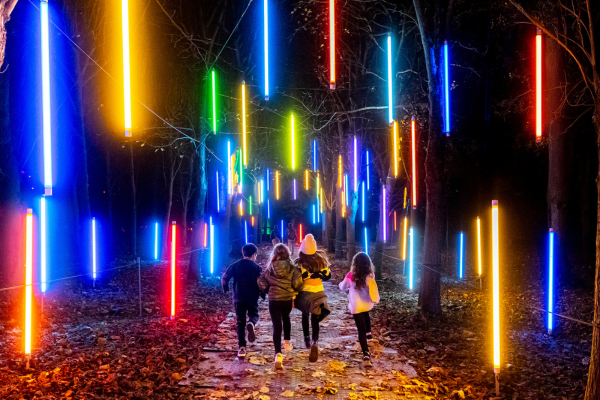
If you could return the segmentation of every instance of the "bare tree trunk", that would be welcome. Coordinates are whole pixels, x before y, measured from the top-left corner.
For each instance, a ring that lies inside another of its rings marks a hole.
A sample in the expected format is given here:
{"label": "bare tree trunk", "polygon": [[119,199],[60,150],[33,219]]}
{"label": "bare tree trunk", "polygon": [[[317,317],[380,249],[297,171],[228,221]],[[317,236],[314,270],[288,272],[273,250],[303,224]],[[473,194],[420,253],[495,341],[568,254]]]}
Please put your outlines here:
{"label": "bare tree trunk", "polygon": [[336,204],[335,208],[336,212],[336,225],[335,248],[335,258],[343,258],[343,233],[343,223],[344,219],[342,216],[342,212],[343,204],[345,200],[342,197],[342,188],[336,185]]}
{"label": "bare tree trunk", "polygon": [[[173,201],[173,192],[175,176],[175,161],[172,146],[169,149],[169,160],[167,190],[168,195],[166,215],[165,226],[164,225],[165,238],[170,238],[170,228],[172,223],[171,218],[171,213]],[[164,241],[163,254],[169,254],[169,250],[168,246],[170,239]]]}
{"label": "bare tree trunk", "polygon": [[130,161],[131,171],[130,179],[131,177],[132,197],[132,234],[131,232],[132,243],[133,257],[137,256],[137,204],[136,187],[135,172],[134,163],[133,146],[133,142],[130,142]]}
{"label": "bare tree trunk", "polygon": [[[206,159],[205,142],[206,136],[203,136],[203,140],[198,149],[199,155],[199,170],[196,176],[196,183],[200,191],[197,202],[196,209],[195,221],[199,223],[195,232],[192,236],[193,240],[192,250],[201,243],[200,240],[204,238],[204,228],[203,223],[206,223],[206,218],[205,211],[207,191],[208,192],[206,174]],[[188,276],[191,279],[199,278],[200,270],[205,276],[207,275],[206,262],[202,262],[204,257],[201,251],[191,253],[190,262],[190,268]],[[209,226],[206,233],[209,234]],[[208,240],[206,245],[209,245]]]}
{"label": "bare tree trunk", "polygon": [[184,195],[182,197],[182,206],[183,210],[182,221],[184,234],[182,239],[184,248],[187,249],[187,241],[188,237],[187,230],[187,218],[189,203],[192,193],[193,180],[195,175],[195,153],[192,153],[190,157],[189,166],[188,178],[186,184]]}
{"label": "bare tree trunk", "polygon": [[6,33],[5,24],[10,20],[10,16],[18,0],[0,0],[0,69],[4,62],[6,43]]}
{"label": "bare tree trunk", "polygon": [[358,192],[353,192],[350,198],[350,204],[347,208],[346,225],[347,259],[350,263],[357,251],[356,248],[356,219],[358,207]]}
{"label": "bare tree trunk", "polygon": [[333,211],[331,207],[325,202],[323,215],[322,213],[323,223],[324,243],[327,247],[327,252],[332,254],[335,253],[335,234],[333,222]]}

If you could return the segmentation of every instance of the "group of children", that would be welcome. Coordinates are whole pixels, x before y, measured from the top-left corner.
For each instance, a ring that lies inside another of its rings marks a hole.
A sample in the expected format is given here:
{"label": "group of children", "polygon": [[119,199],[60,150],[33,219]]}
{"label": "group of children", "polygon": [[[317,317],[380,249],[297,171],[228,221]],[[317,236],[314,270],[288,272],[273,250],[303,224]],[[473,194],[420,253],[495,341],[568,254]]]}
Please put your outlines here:
{"label": "group of children", "polygon": [[[242,249],[243,258],[230,266],[222,276],[222,286],[225,293],[229,290],[229,281],[233,279],[233,300],[237,316],[238,358],[246,357],[246,330],[249,343],[255,340],[255,327],[258,320],[258,298],[268,296],[270,314],[273,326],[273,341],[275,349],[275,369],[283,369],[282,343],[281,338],[283,332],[283,351],[292,351],[290,313],[294,307],[301,311],[305,347],[310,351],[309,362],[317,362],[318,356],[319,324],[330,314],[323,282],[332,278],[328,260],[324,251],[318,249],[313,235],[308,233],[301,243],[297,259],[292,261],[289,248],[281,243],[275,244],[267,265],[263,272],[256,262],[258,248],[253,244],[246,244]],[[366,253],[357,253],[353,259],[350,271],[339,285],[340,290],[349,291],[349,308],[357,325],[359,342],[363,353],[364,366],[371,366],[371,357],[367,341],[372,340],[369,312],[379,300],[379,295],[370,258]]]}

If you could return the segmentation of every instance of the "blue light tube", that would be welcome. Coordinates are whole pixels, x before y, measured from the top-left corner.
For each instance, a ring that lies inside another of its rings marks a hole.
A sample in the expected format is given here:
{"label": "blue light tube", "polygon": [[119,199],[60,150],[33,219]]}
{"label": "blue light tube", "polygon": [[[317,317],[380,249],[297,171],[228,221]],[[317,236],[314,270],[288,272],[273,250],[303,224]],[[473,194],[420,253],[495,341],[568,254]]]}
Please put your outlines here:
{"label": "blue light tube", "polygon": [[52,195],[52,171],[51,136],[51,115],[50,92],[50,78],[49,55],[49,33],[48,10],[48,0],[42,0],[40,4],[41,20],[41,54],[43,105],[43,143],[44,165],[44,177],[45,195]]}
{"label": "blue light tube", "polygon": [[264,51],[265,61],[264,59],[265,67],[265,100],[269,100],[269,50],[268,19],[268,0],[264,0]]}
{"label": "blue light tube", "polygon": [[554,305],[553,296],[553,285],[554,253],[554,234],[553,229],[550,229],[549,234],[549,272],[548,303],[548,331],[551,335],[553,328],[553,303]]}
{"label": "blue light tube", "polygon": [[368,243],[369,245],[368,238],[367,228],[365,226],[364,231],[364,246],[365,252],[368,256],[369,252],[369,248]]}
{"label": "blue light tube", "polygon": [[155,223],[155,228],[154,253],[154,259],[157,260],[158,258],[158,223]]}
{"label": "blue light tube", "polygon": [[97,271],[96,250],[96,223],[95,216],[92,220],[92,253],[93,275],[93,279],[95,280],[97,276]]}
{"label": "blue light tube", "polygon": [[448,46],[447,41],[444,41],[444,47],[443,45],[444,53],[444,84],[445,106],[445,116],[444,131],[449,137],[450,129],[450,115],[449,82],[449,67]]}
{"label": "blue light tube", "polygon": [[367,151],[366,154],[366,165],[367,183],[367,190],[370,190],[370,170],[369,155],[369,151]]}
{"label": "blue light tube", "polygon": [[245,233],[245,244],[248,244],[248,236],[247,221],[244,221]]}
{"label": "blue light tube", "polygon": [[464,251],[463,253],[464,245],[464,235],[462,231],[459,236],[460,236],[459,244],[459,278],[462,279],[463,277],[463,257]]}
{"label": "blue light tube", "polygon": [[46,250],[47,242],[46,227],[47,223],[46,208],[46,198],[42,196],[41,198],[40,211],[40,247],[41,269],[41,291],[44,292],[47,290],[47,265]]}
{"label": "blue light tube", "polygon": [[220,210],[220,202],[219,183],[219,173],[217,169],[216,174],[216,195],[217,211],[219,214]]}
{"label": "blue light tube", "polygon": [[392,85],[392,54],[391,41],[391,37],[392,36],[388,35],[387,42],[387,52],[388,80],[388,94],[389,104],[388,121],[391,126],[393,123],[393,108]]}
{"label": "blue light tube", "polygon": [[362,222],[366,221],[365,220],[365,184],[363,180],[361,187],[362,185],[362,203],[361,210]]}

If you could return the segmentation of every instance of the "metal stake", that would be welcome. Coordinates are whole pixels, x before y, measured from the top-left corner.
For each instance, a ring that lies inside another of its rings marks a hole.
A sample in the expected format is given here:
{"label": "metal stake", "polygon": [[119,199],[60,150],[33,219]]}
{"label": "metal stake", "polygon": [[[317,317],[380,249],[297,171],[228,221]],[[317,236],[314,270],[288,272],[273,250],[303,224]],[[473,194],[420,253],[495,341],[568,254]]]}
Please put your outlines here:
{"label": "metal stake", "polygon": [[494,368],[495,378],[496,397],[500,398],[500,385],[499,380],[500,368]]}

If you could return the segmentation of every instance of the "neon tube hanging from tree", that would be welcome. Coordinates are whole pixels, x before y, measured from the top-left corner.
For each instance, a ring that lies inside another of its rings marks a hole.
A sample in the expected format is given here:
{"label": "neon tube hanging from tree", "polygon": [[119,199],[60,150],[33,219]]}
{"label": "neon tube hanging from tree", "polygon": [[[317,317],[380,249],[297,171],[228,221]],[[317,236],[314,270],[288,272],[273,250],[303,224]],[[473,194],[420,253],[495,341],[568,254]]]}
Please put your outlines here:
{"label": "neon tube hanging from tree", "polygon": [[449,65],[448,46],[447,41],[444,41],[443,49],[444,53],[444,107],[444,116],[445,114],[444,123],[444,132],[448,137],[450,134],[450,109],[449,86]]}
{"label": "neon tube hanging from tree", "polygon": [[330,61],[330,89],[332,90],[336,88],[336,74],[335,57],[336,53],[335,48],[335,0],[329,0],[329,25],[330,55],[329,53]]}
{"label": "neon tube hanging from tree", "polygon": [[171,318],[174,318],[175,314],[176,278],[176,222],[174,221],[172,222],[171,237]]}
{"label": "neon tube hanging from tree", "polygon": [[414,269],[414,231],[412,226],[411,225],[409,232],[409,290],[413,290],[413,283],[414,277],[413,273]]}
{"label": "neon tube hanging from tree", "polygon": [[542,34],[541,30],[537,27],[536,40],[536,140],[540,142],[542,135]]}
{"label": "neon tube hanging from tree", "polygon": [[269,24],[268,19],[268,0],[264,0],[264,8],[263,12],[264,16],[264,51],[265,85],[265,100],[269,101],[269,41],[268,28]]}
{"label": "neon tube hanging from tree", "polygon": [[382,239],[384,243],[387,241],[387,215],[386,204],[387,200],[386,195],[386,190],[385,185],[382,190],[382,205],[383,211],[382,220],[383,224],[382,235]]}
{"label": "neon tube hanging from tree", "polygon": [[40,4],[41,24],[41,47],[43,106],[43,143],[44,165],[44,179],[45,195],[52,195],[52,158],[51,139],[52,135],[51,128],[51,112],[50,89],[49,42],[48,0],[42,0]]}
{"label": "neon tube hanging from tree", "polygon": [[123,51],[124,90],[124,98],[125,120],[125,137],[132,137],[131,93],[130,62],[130,51],[129,28],[128,0],[121,0],[122,10],[122,29]]}
{"label": "neon tube hanging from tree", "polygon": [[41,290],[44,294],[47,288],[47,266],[46,241],[47,237],[46,230],[47,221],[46,210],[46,200],[44,196],[41,197],[40,212],[40,252],[41,274]]}
{"label": "neon tube hanging from tree", "polygon": [[243,163],[244,167],[247,167],[247,132],[246,109],[246,92],[245,81],[242,84],[242,151]]}
{"label": "neon tube hanging from tree", "polygon": [[213,70],[211,71],[212,83],[212,113],[213,133],[216,134],[217,132],[217,119],[216,98],[216,80],[215,71]]}
{"label": "neon tube hanging from tree", "polygon": [[499,218],[498,201],[493,199],[492,204],[492,222],[493,254],[493,337],[494,349],[493,358],[495,378],[496,388],[496,396],[499,397],[499,384],[500,362],[500,313],[499,292],[500,288],[499,279]]}
{"label": "neon tube hanging from tree", "polygon": [[317,141],[315,140],[313,140],[313,171],[317,171],[318,170],[317,159]]}
{"label": "neon tube hanging from tree", "polygon": [[291,118],[291,168],[293,172],[295,169],[295,131],[294,116],[292,113]]}
{"label": "neon tube hanging from tree", "polygon": [[33,294],[32,290],[33,272],[33,226],[32,209],[27,209],[26,220],[26,239],[25,248],[26,252],[25,257],[25,292],[26,296],[25,307],[25,354],[29,360],[31,354],[32,322],[32,312]]}
{"label": "neon tube hanging from tree", "polygon": [[353,149],[354,173],[354,177],[353,175],[354,181],[354,192],[356,193],[358,190],[358,149],[357,140],[356,136],[354,136],[353,141]]}
{"label": "neon tube hanging from tree", "polygon": [[393,110],[392,79],[392,52],[391,39],[391,35],[388,35],[387,40],[387,51],[388,83],[388,99],[389,103],[388,112],[388,122],[391,126],[394,120],[393,117]]}
{"label": "neon tube hanging from tree", "polygon": [[553,285],[554,275],[554,233],[552,227],[549,231],[549,254],[548,271],[549,275],[548,288],[548,334],[551,335],[553,330],[553,307],[554,303],[553,294],[554,289]]}
{"label": "neon tube hanging from tree", "polygon": [[407,231],[407,227],[408,221],[407,217],[404,217],[403,228],[403,234],[402,253],[402,260],[406,260],[406,251]]}
{"label": "neon tube hanging from tree", "polygon": [[392,131],[393,139],[393,160],[394,166],[393,164],[394,177],[398,177],[399,156],[398,155],[398,141],[397,136],[398,138],[397,129],[397,122],[393,120],[393,127]]}
{"label": "neon tube hanging from tree", "polygon": [[369,151],[366,151],[366,166],[367,184],[367,190],[370,190],[370,168],[369,155]]}
{"label": "neon tube hanging from tree", "polygon": [[214,241],[214,227],[212,219],[212,215],[210,218],[210,271],[211,275],[213,274],[214,270],[214,256],[215,252]]}
{"label": "neon tube hanging from tree", "polygon": [[417,203],[417,180],[416,157],[416,140],[415,123],[415,119],[413,115],[411,122],[411,133],[412,163],[412,197],[413,209],[416,209]]}

